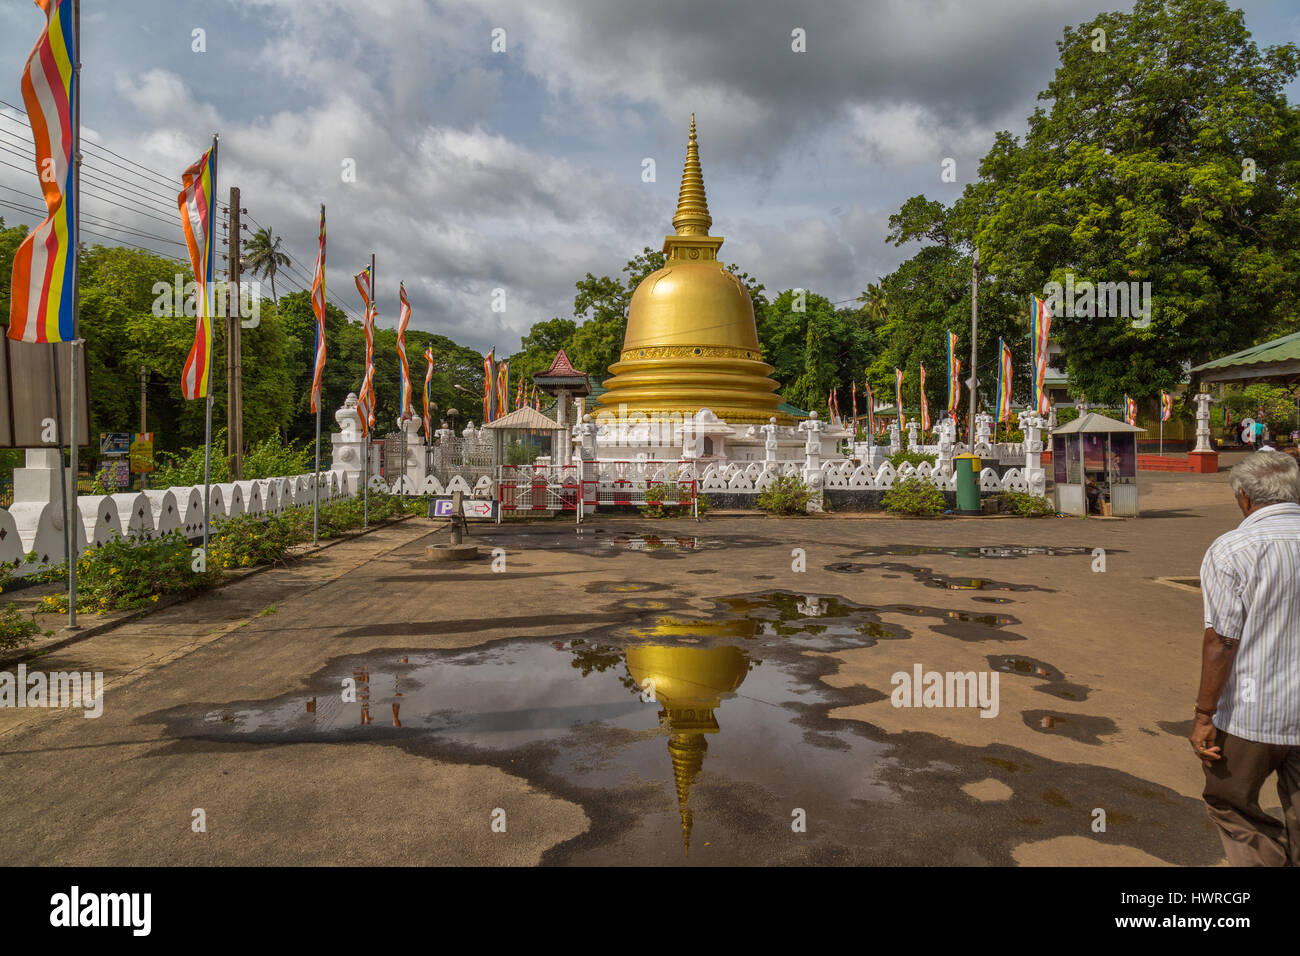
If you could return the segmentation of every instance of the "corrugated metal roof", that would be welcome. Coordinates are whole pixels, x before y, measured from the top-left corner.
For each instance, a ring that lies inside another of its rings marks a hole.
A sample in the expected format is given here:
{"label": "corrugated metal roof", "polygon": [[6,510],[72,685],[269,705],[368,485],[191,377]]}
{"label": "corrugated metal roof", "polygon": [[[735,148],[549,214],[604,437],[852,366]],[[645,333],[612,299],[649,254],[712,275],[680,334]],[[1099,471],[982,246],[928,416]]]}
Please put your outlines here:
{"label": "corrugated metal roof", "polygon": [[1263,365],[1269,363],[1300,361],[1300,332],[1296,332],[1199,365],[1191,369],[1193,373],[1231,368],[1240,368]]}

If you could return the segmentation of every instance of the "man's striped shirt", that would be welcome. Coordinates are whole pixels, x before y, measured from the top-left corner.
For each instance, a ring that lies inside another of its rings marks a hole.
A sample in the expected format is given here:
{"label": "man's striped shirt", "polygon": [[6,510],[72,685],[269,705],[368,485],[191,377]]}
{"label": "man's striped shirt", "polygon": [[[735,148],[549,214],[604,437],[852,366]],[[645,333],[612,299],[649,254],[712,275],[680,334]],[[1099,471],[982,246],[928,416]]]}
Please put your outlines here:
{"label": "man's striped shirt", "polygon": [[1300,504],[1285,503],[1266,506],[1249,514],[1237,528],[1217,538],[1207,551],[1200,572],[1204,599],[1205,623],[1223,637],[1240,639],[1231,671],[1219,700],[1213,725],[1232,735],[1260,743],[1300,746]]}

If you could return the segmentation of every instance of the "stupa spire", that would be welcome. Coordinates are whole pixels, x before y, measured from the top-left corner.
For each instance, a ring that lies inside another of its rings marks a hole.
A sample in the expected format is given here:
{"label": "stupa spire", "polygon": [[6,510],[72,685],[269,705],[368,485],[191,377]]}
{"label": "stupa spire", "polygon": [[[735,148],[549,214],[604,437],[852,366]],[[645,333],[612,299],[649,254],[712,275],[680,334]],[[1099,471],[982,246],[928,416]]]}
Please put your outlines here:
{"label": "stupa spire", "polygon": [[692,113],[686,158],[680,189],[677,209],[672,221],[677,236],[707,236],[712,223],[707,204],[697,141],[695,117]]}

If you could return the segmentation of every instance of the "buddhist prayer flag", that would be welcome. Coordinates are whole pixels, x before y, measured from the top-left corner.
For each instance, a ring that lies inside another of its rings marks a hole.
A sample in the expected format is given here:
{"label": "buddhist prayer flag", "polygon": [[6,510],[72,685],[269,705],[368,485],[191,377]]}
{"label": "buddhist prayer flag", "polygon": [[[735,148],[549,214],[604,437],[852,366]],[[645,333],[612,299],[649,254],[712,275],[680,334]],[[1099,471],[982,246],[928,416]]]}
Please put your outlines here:
{"label": "buddhist prayer flag", "polygon": [[1173,395],[1162,391],[1161,394],[1162,422],[1171,420],[1173,407]]}
{"label": "buddhist prayer flag", "polygon": [[876,432],[874,414],[874,394],[869,382],[864,382],[865,393],[866,397],[868,424],[867,422],[868,433],[874,435]]}
{"label": "buddhist prayer flag", "polygon": [[1010,416],[1010,409],[1012,378],[1012,354],[1010,349],[1000,337],[999,342],[999,372],[997,392],[997,412],[996,421],[1000,423],[1008,420]]}
{"label": "buddhist prayer flag", "polygon": [[920,397],[921,419],[921,428],[923,433],[930,431],[931,426],[928,409],[928,404],[925,389],[926,377],[924,365],[920,364]]}
{"label": "buddhist prayer flag", "polygon": [[211,381],[213,337],[212,320],[213,316],[216,209],[216,170],[217,148],[215,143],[208,151],[182,174],[183,189],[177,197],[184,237],[197,287],[195,338],[182,370],[182,393],[185,399],[200,399],[208,397]]}
{"label": "buddhist prayer flag", "polygon": [[489,423],[495,419],[496,382],[496,366],[493,347],[484,357],[483,423]]}
{"label": "buddhist prayer flag", "polygon": [[434,368],[434,354],[431,346],[426,348],[424,355],[427,364],[423,392],[423,416],[426,440],[432,441],[432,422],[430,389]]}
{"label": "buddhist prayer flag", "polygon": [[497,390],[496,417],[501,417],[509,412],[509,360],[498,363],[497,374]]}
{"label": "buddhist prayer flag", "polygon": [[315,364],[311,395],[311,410],[316,413],[319,409],[326,356],[326,336],[325,331],[326,299],[325,274],[326,250],[326,231],[325,208],[322,203],[320,215],[318,256],[311,288],[311,305],[316,318]]}
{"label": "buddhist prayer flag", "polygon": [[48,20],[28,58],[19,81],[34,141],[35,165],[48,215],[22,242],[13,257],[8,338],[33,343],[70,341],[75,337],[75,278],[78,218],[74,154],[78,133],[76,127],[79,84],[75,69],[77,57],[72,0],[36,0]]}
{"label": "buddhist prayer flag", "polygon": [[1127,394],[1124,396],[1125,420],[1129,425],[1136,426],[1137,411],[1135,402]]}
{"label": "buddhist prayer flag", "polygon": [[948,392],[947,409],[950,415],[954,415],[960,401],[961,392],[959,379],[961,366],[961,362],[956,353],[956,348],[958,341],[958,334],[947,331],[948,380]]}
{"label": "buddhist prayer flag", "polygon": [[856,380],[851,385],[852,424],[853,435],[855,440],[857,436],[858,424],[857,402],[856,395]]}
{"label": "buddhist prayer flag", "polygon": [[1049,404],[1045,388],[1045,379],[1048,347],[1051,319],[1046,300],[1031,294],[1031,365],[1034,377],[1035,409],[1041,414],[1048,414]]}
{"label": "buddhist prayer flag", "polygon": [[407,420],[413,417],[412,385],[404,335],[409,323],[411,312],[409,301],[404,289],[404,282],[399,287],[399,319],[397,335],[397,348],[399,359],[401,378],[401,388],[399,414],[400,420]]}
{"label": "buddhist prayer flag", "polygon": [[901,388],[904,377],[902,370],[896,367],[895,369],[896,389],[896,408],[900,429],[903,424],[903,408],[901,392]]}
{"label": "buddhist prayer flag", "polygon": [[373,278],[370,267],[368,266],[353,278],[364,303],[363,329],[366,342],[366,352],[364,373],[360,392],[358,396],[358,407],[361,418],[361,429],[363,437],[368,437],[369,429],[374,423],[374,395],[373,384],[374,364],[373,360],[374,346],[374,320],[377,315],[373,302]]}

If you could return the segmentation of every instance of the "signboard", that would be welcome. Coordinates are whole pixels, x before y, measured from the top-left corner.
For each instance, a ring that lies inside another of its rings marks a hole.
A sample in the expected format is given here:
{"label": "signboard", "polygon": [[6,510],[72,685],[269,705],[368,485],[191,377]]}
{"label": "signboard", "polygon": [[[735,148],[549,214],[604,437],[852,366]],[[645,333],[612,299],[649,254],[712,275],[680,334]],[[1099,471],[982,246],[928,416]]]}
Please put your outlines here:
{"label": "signboard", "polygon": [[100,456],[110,456],[127,455],[130,449],[131,437],[130,433],[100,433]]}
{"label": "signboard", "polygon": [[[493,499],[462,498],[462,513],[466,519],[496,520],[498,502]],[[441,518],[449,518],[453,516],[453,499],[449,497],[438,497],[431,502],[430,517]]]}
{"label": "signboard", "polygon": [[[0,448],[51,448],[57,445],[56,403],[54,381],[56,368],[62,405],[62,426],[64,448],[69,441],[71,402],[69,373],[71,369],[71,343],[30,343],[11,340],[0,335]],[[86,372],[86,348],[78,348],[79,370],[77,381],[77,445],[83,447],[91,444],[89,394],[89,385]]]}
{"label": "signboard", "polygon": [[130,472],[134,474],[150,474],[154,472],[153,439],[153,433],[136,433],[130,445],[129,453],[130,467]]}
{"label": "signboard", "polygon": [[130,487],[131,477],[127,460],[122,458],[114,458],[103,461],[101,465],[101,471],[105,472],[105,485],[110,488],[126,489]]}

